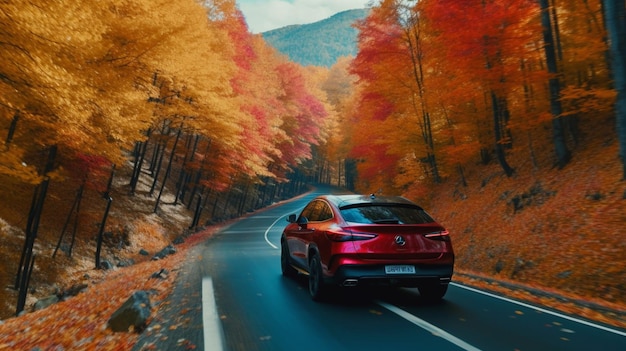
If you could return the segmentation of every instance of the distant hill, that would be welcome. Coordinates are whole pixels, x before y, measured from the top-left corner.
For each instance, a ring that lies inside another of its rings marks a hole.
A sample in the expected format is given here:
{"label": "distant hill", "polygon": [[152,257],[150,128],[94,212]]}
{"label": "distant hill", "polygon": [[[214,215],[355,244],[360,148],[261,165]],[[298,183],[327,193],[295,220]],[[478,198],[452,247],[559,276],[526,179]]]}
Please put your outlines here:
{"label": "distant hill", "polygon": [[352,26],[355,21],[366,18],[370,9],[355,9],[338,13],[327,19],[310,24],[298,25],[293,25],[261,33],[265,40],[279,51],[287,56],[293,61],[305,66],[310,65],[331,67],[340,56],[355,56],[357,52],[357,39],[358,31]]}

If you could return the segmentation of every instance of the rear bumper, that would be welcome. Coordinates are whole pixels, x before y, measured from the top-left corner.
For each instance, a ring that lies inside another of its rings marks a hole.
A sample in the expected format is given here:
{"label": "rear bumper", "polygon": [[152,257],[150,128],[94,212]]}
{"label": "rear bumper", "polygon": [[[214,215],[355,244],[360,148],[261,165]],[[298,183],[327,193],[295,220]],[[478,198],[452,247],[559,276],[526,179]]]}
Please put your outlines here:
{"label": "rear bumper", "polygon": [[418,287],[425,284],[448,284],[451,280],[453,273],[453,266],[449,265],[419,265],[415,264],[415,274],[385,274],[385,265],[348,265],[340,266],[336,271],[334,276],[325,278],[326,283],[335,285],[346,286],[387,286],[410,287]]}

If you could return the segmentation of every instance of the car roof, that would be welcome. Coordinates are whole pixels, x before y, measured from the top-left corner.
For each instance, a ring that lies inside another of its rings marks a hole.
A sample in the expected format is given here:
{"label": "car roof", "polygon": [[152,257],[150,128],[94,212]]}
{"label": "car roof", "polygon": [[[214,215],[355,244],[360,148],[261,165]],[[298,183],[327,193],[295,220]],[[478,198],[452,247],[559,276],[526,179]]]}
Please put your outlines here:
{"label": "car roof", "polygon": [[324,195],[317,197],[325,199],[340,208],[348,206],[364,204],[397,204],[410,205],[419,207],[418,205],[411,201],[401,196],[377,196],[373,194],[369,195]]}

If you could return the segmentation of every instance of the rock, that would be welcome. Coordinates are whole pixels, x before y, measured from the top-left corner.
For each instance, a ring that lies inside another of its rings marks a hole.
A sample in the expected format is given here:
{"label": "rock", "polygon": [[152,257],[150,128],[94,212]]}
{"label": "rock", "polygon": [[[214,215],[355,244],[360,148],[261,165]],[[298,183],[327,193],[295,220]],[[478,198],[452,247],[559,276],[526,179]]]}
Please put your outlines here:
{"label": "rock", "polygon": [[122,267],[127,267],[131,266],[135,264],[134,260],[130,259],[123,259],[118,261],[117,267],[124,268]]}
{"label": "rock", "polygon": [[110,270],[114,268],[114,265],[110,262],[106,260],[104,260],[100,263],[100,267],[98,268],[105,270]]}
{"label": "rock", "polygon": [[115,332],[128,332],[132,327],[134,331],[140,331],[144,329],[151,312],[151,308],[148,293],[144,291],[135,291],[129,298],[118,310],[114,312],[108,322],[108,327]]}
{"label": "rock", "polygon": [[563,271],[557,274],[557,278],[561,279],[565,279],[571,276],[572,272],[573,271],[567,270],[565,271]]}
{"label": "rock", "polygon": [[495,266],[495,271],[496,273],[500,273],[504,268],[505,264],[502,260],[498,260]]}
{"label": "rock", "polygon": [[56,295],[52,295],[47,297],[46,297],[39,300],[34,304],[34,310],[39,310],[44,309],[58,302],[59,302],[59,297]]}
{"label": "rock", "polygon": [[162,259],[167,256],[170,255],[174,254],[177,252],[175,248],[171,245],[169,245],[157,253],[153,256],[152,260],[157,260]]}
{"label": "rock", "polygon": [[81,291],[82,292],[89,287],[88,286],[87,284],[78,284],[74,285],[68,289],[62,292],[61,297],[62,295],[62,299],[65,299],[69,297],[78,295]]}
{"label": "rock", "polygon": [[168,277],[169,271],[165,269],[162,269],[157,272],[153,273],[151,276],[151,278],[156,279],[165,279]]}

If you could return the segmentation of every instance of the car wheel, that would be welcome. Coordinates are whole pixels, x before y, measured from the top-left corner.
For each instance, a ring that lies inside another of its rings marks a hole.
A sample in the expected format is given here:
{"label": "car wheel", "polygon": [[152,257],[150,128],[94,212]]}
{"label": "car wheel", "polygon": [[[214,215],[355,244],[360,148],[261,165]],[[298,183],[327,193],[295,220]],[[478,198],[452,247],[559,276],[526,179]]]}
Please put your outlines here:
{"label": "car wheel", "polygon": [[320,301],[324,299],[326,290],[326,286],[324,285],[323,274],[320,259],[318,255],[313,255],[310,260],[309,269],[309,290],[311,297],[314,301]]}
{"label": "car wheel", "polygon": [[431,302],[435,302],[441,300],[447,292],[448,286],[446,283],[445,285],[439,284],[430,284],[417,287],[422,298],[426,300]]}
{"label": "car wheel", "polygon": [[289,250],[287,245],[284,241],[281,245],[281,267],[282,275],[286,277],[294,277],[298,274],[297,273],[296,269],[291,266],[289,255],[290,257]]}

